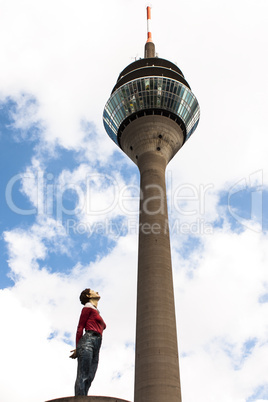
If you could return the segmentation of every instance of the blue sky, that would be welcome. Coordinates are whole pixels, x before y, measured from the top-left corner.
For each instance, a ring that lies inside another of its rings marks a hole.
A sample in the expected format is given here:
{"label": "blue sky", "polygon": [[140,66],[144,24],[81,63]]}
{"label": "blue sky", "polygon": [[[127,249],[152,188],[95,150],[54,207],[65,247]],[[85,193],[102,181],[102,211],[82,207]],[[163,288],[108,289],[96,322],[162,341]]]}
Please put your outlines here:
{"label": "blue sky", "polygon": [[[0,311],[4,330],[0,334],[2,346],[1,364],[5,369],[0,381],[0,393],[5,402],[34,402],[72,395],[77,363],[67,357],[73,346],[80,309],[79,294],[86,286],[95,289],[102,295],[100,310],[107,324],[98,372],[90,393],[133,400],[139,180],[137,168],[106,135],[102,122],[103,108],[121,70],[137,57],[142,57],[146,34],[145,2],[141,0],[91,3],[85,0],[63,2],[3,0],[0,27],[3,48],[0,69],[0,145],[1,159]],[[178,63],[201,106],[201,119],[197,130],[167,167],[167,185],[182,390],[184,402],[268,402],[268,306],[267,239],[268,217],[267,124],[267,78],[268,60],[264,51],[267,47],[268,7],[264,0],[254,0],[221,3],[210,0],[201,3],[196,0],[183,2],[152,0],[153,36],[159,56]],[[11,348],[19,375],[14,387]]]}

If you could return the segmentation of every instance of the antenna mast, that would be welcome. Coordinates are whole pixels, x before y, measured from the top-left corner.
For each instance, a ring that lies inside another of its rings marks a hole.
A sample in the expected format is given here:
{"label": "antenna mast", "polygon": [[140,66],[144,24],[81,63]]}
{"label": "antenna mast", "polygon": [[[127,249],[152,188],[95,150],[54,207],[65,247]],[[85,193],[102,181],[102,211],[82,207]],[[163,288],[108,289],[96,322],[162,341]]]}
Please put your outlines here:
{"label": "antenna mast", "polygon": [[147,9],[147,42],[152,42],[151,24],[151,7],[148,6]]}
{"label": "antenna mast", "polygon": [[145,45],[145,49],[144,58],[148,58],[155,57],[155,46],[152,40],[151,23],[151,7],[149,6],[147,6],[147,41]]}

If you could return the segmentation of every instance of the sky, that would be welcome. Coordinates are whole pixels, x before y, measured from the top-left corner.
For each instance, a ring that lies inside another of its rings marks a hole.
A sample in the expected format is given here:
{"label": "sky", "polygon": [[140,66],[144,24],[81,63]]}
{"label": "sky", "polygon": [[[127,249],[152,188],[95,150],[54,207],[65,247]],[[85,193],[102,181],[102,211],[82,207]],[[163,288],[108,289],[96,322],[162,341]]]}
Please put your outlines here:
{"label": "sky", "polygon": [[[74,346],[76,329],[81,309],[79,294],[88,286],[101,294],[100,311],[107,325],[103,338],[99,367],[89,394],[117,397],[133,401],[134,369],[139,179],[138,169],[108,137],[102,123],[103,109],[120,72],[129,64],[143,55],[146,38],[146,1],[119,0],[91,2],[87,0],[0,0],[0,76],[1,228],[0,309],[2,328],[0,332],[1,356],[0,397],[4,402],[39,402],[72,395],[76,373],[76,362],[68,357]],[[184,74],[200,104],[201,118],[196,131],[169,164],[166,173],[182,394],[183,402],[268,402],[268,193],[267,138],[268,4],[266,0],[165,0],[151,0],[153,38],[158,55],[177,64]]]}

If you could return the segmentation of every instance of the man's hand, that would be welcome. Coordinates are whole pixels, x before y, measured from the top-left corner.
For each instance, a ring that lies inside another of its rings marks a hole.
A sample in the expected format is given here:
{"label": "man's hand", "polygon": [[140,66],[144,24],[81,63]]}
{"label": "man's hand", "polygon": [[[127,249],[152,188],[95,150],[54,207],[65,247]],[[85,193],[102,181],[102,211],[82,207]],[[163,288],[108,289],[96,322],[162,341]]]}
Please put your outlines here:
{"label": "man's hand", "polygon": [[73,359],[76,359],[77,357],[76,349],[73,350],[69,352],[72,353],[69,357]]}

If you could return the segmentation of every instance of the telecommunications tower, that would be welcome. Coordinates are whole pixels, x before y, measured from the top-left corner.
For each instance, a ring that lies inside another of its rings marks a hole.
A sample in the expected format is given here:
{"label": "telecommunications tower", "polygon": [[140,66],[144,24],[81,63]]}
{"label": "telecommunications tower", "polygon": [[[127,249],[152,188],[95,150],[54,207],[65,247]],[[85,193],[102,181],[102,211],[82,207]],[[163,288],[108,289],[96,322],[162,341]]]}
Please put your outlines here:
{"label": "telecommunications tower", "polygon": [[151,8],[147,7],[148,38],[145,47],[145,57],[132,63],[121,72],[104,110],[103,118],[105,129],[111,138],[131,159],[138,166],[140,173],[140,212],[138,262],[136,341],[135,366],[135,389],[134,402],[181,402],[181,394],[175,313],[168,218],[166,195],[165,170],[168,163],[192,134],[197,126],[200,114],[199,104],[181,70],[170,61],[156,57],[150,26],[151,16]]}

